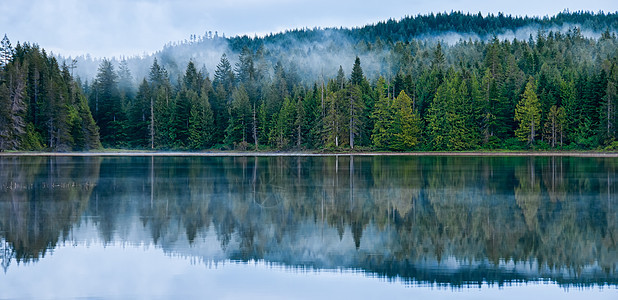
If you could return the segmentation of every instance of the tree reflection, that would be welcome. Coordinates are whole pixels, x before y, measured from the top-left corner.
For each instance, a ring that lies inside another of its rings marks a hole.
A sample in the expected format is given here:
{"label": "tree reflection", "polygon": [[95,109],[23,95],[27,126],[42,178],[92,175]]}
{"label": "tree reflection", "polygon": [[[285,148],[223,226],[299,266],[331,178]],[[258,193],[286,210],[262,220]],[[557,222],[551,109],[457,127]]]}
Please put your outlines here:
{"label": "tree reflection", "polygon": [[[566,284],[616,284],[617,245],[616,172],[618,165],[614,160],[552,157],[452,157],[360,156],[339,155],[324,157],[121,157],[82,159],[2,159],[2,188],[8,192],[3,195],[0,233],[10,246],[17,260],[37,258],[66,238],[73,226],[79,226],[81,215],[97,226],[100,240],[108,242],[136,239],[129,230],[137,219],[149,241],[169,251],[185,251],[177,245],[186,243],[188,248],[208,242],[207,235],[212,231],[226,259],[245,261],[262,259],[280,264],[330,268],[349,267],[394,277],[453,284],[488,281],[497,283],[547,277]],[[520,268],[535,267],[521,271],[504,268],[508,261]],[[590,272],[597,267],[603,272]]]}
{"label": "tree reflection", "polygon": [[13,258],[18,262],[36,261],[45,255],[47,251],[55,248],[58,243],[65,240],[70,236],[73,226],[79,223],[81,216],[87,208],[89,199],[93,189],[96,185],[99,175],[100,158],[35,157],[2,157],[0,161],[0,185],[2,191],[0,197],[0,237],[2,241],[2,264],[5,270],[9,267],[9,263]]}

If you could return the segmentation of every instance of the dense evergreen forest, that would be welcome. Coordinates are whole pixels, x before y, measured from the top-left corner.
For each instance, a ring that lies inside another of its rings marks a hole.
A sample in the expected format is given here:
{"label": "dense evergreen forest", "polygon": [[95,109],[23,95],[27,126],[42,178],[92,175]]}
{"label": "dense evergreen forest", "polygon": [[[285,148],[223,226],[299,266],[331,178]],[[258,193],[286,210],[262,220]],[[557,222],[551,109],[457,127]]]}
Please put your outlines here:
{"label": "dense evergreen forest", "polygon": [[[202,37],[192,35],[190,41],[169,45],[152,56],[120,60],[101,59],[95,78],[75,79],[72,73],[78,60],[69,60],[61,66],[36,45],[24,44],[11,47],[8,39],[3,40],[0,97],[0,149],[86,150],[99,147],[99,143],[108,148],[201,150],[205,149],[276,150],[302,149],[411,151],[416,150],[535,149],[616,149],[618,65],[618,14],[565,12],[552,17],[537,18],[454,13],[409,17],[351,29],[302,29],[261,37],[220,37],[209,32]],[[469,38],[450,43],[440,39],[440,34],[448,32],[465,33]],[[538,29],[524,39],[506,32],[530,31],[531,25]],[[204,60],[217,62],[212,77],[203,64]],[[148,62],[147,73],[134,65]],[[222,54],[215,57],[209,49],[218,49]]]}

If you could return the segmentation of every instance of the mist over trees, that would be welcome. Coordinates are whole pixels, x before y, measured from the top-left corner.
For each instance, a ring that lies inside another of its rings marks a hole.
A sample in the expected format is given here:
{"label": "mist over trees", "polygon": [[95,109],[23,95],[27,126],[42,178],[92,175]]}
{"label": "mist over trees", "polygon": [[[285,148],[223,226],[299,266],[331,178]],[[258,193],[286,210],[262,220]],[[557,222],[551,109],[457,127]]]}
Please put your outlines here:
{"label": "mist over trees", "polygon": [[[64,150],[89,149],[97,146],[98,137],[86,142],[80,136],[97,130],[86,119],[90,112],[99,129],[102,146],[112,148],[200,150],[213,148],[246,150],[273,149],[389,150],[393,151],[501,149],[618,149],[616,140],[618,65],[618,50],[615,32],[618,28],[618,14],[567,12],[546,18],[512,17],[501,14],[485,16],[453,12],[391,20],[354,29],[301,29],[258,38],[240,37],[225,38],[209,33],[178,44],[170,44],[152,57],[99,60],[96,74],[76,86],[69,66],[57,67],[70,91],[62,100],[87,97],[87,107],[75,109],[81,117],[53,119],[71,120],[71,125],[51,125],[54,121],[33,119],[41,108],[32,103],[47,103],[38,92],[27,91],[27,97],[32,98],[24,108],[8,95],[19,89],[18,83],[4,79],[20,65],[13,61],[3,65],[1,101],[18,104],[2,106],[0,122],[19,126],[2,126],[3,149],[41,149]],[[25,86],[31,91],[40,79],[30,72]],[[456,42],[439,39],[440,34],[457,33],[460,39]],[[69,100],[74,107],[81,107],[86,101]]]}

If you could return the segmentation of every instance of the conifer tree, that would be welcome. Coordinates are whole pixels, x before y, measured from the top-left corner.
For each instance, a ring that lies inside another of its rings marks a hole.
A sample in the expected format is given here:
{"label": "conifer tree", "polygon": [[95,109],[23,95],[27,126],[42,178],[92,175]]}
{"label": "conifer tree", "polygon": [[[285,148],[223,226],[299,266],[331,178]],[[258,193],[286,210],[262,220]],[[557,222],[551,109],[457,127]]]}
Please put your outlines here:
{"label": "conifer tree", "polygon": [[206,80],[202,87],[201,94],[197,102],[192,103],[191,108],[191,113],[189,121],[189,135],[188,146],[192,149],[204,149],[212,146],[215,127],[214,126],[214,120],[213,113],[208,100],[208,94],[209,84]]}
{"label": "conifer tree", "polygon": [[362,72],[360,57],[356,56],[351,75],[351,84],[354,85],[361,85],[364,79],[363,70]]}
{"label": "conifer tree", "polygon": [[558,143],[562,146],[563,140],[563,134],[564,128],[566,121],[566,116],[564,107],[557,107],[556,105],[552,105],[548,113],[547,120],[545,124],[544,134],[548,143],[549,143],[552,148],[555,148]]}
{"label": "conifer tree", "polygon": [[252,118],[251,106],[249,100],[249,98],[243,86],[240,86],[235,89],[232,95],[232,101],[230,111],[230,118],[226,133],[225,144],[244,147],[246,144],[248,139],[251,135],[250,130],[250,126]]}
{"label": "conifer tree", "polygon": [[135,99],[129,108],[130,131],[131,147],[138,148],[149,148],[150,144],[150,133],[151,115],[150,110],[152,93],[149,85],[145,78],[144,78],[138,89]]}
{"label": "conifer tree", "polygon": [[277,116],[278,116],[275,130],[276,146],[281,149],[285,149],[290,147],[291,143],[294,142],[294,137],[298,138],[297,135],[297,129],[295,125],[296,113],[296,105],[291,101],[289,97],[286,97],[284,101],[280,111]]}
{"label": "conifer tree", "polygon": [[[346,137],[345,132],[345,128],[347,128],[346,119],[344,114],[342,111],[347,107],[346,98],[346,90],[338,90],[335,92],[329,90],[326,99],[327,110],[324,119],[324,143],[327,148],[338,147],[343,146],[343,138]],[[335,80],[333,87],[336,89],[339,84]]]}
{"label": "conifer tree", "polygon": [[521,100],[517,105],[515,112],[515,120],[519,122],[519,126],[515,132],[516,136],[522,141],[526,141],[529,145],[534,144],[536,136],[538,132],[540,123],[540,103],[535,91],[536,87],[533,78],[530,78],[526,86]]}
{"label": "conifer tree", "polygon": [[296,128],[296,148],[300,148],[303,142],[306,138],[305,134],[307,121],[307,114],[305,108],[305,104],[300,97],[296,103],[296,107],[295,118],[294,124]]}
{"label": "conifer tree", "polygon": [[393,102],[393,111],[396,113],[393,124],[394,129],[393,140],[391,149],[401,151],[409,151],[419,144],[421,135],[421,119],[417,112],[412,110],[412,99],[402,90],[398,96]]}
{"label": "conifer tree", "polygon": [[122,108],[120,92],[118,86],[118,76],[110,60],[104,59],[99,66],[98,72],[93,89],[94,95],[91,95],[91,111],[94,111],[94,117],[100,129],[101,141],[105,147],[116,147],[122,144],[124,141],[123,137],[125,133],[125,119],[124,112]]}
{"label": "conifer tree", "polygon": [[12,59],[14,54],[14,50],[6,34],[5,34],[1,42],[0,43],[0,68],[5,67]]}
{"label": "conifer tree", "polygon": [[348,113],[349,126],[348,130],[349,134],[349,142],[350,148],[354,149],[355,141],[355,137],[359,135],[363,125],[362,122],[362,116],[364,109],[361,89],[359,85],[352,85],[348,90],[349,105],[347,113]]}
{"label": "conifer tree", "polygon": [[618,120],[618,65],[613,62],[608,78],[606,90],[601,109],[601,117],[600,119],[604,121],[602,134],[607,142],[614,141],[616,140],[616,128]]}
{"label": "conifer tree", "polygon": [[390,99],[386,95],[386,84],[384,78],[380,76],[376,88],[376,95],[377,99],[375,103],[375,107],[371,118],[374,120],[374,125],[371,137],[373,145],[379,149],[389,149],[393,140],[393,134],[392,130],[393,122],[393,114]]}

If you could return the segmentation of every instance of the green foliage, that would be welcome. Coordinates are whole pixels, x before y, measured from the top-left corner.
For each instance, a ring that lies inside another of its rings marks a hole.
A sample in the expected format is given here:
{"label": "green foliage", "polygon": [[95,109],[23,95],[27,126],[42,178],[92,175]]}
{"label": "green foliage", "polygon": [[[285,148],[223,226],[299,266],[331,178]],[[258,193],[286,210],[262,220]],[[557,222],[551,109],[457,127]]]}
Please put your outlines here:
{"label": "green foliage", "polygon": [[280,111],[277,116],[278,116],[275,131],[276,146],[280,149],[286,149],[290,147],[294,140],[295,134],[294,130],[295,128],[295,123],[296,105],[290,99],[286,97]]}
{"label": "green foliage", "polygon": [[12,55],[4,57],[6,62],[0,68],[0,150],[41,150],[46,149],[54,151],[86,150],[100,148],[98,129],[92,116],[85,96],[80,88],[71,75],[66,65],[60,67],[55,58],[47,57],[46,51],[41,51],[38,46],[25,43],[10,50]]}
{"label": "green foliage", "polygon": [[604,148],[602,149],[605,151],[618,151],[618,141],[613,141],[613,142]]}
{"label": "green foliage", "polygon": [[429,136],[432,141],[433,150],[465,150],[477,148],[479,141],[479,133],[477,129],[476,122],[479,117],[475,113],[474,109],[475,105],[474,100],[468,90],[466,82],[461,79],[460,75],[450,71],[447,75],[445,82],[439,87],[431,106],[428,111],[428,126]]}
{"label": "green foliage", "polygon": [[209,103],[207,94],[203,88],[202,91],[202,95],[193,102],[191,104],[189,123],[189,127],[188,148],[196,150],[201,149],[205,149],[211,146],[213,142],[214,120],[213,113]]}
{"label": "green foliage", "polygon": [[393,123],[393,139],[391,147],[392,150],[407,151],[411,150],[420,142],[421,132],[421,119],[417,112],[412,110],[412,102],[405,92],[401,91],[398,97],[393,102],[393,110],[395,113],[395,120]]}
{"label": "green foliage", "polygon": [[392,124],[394,115],[393,116],[391,101],[386,97],[385,93],[386,87],[384,78],[379,77],[376,89],[377,99],[372,116],[374,123],[372,134],[372,141],[374,146],[379,149],[389,149],[393,140]]}
{"label": "green foliage", "polygon": [[[610,30],[617,27],[614,14],[566,13],[543,19],[451,14],[420,16],[360,28],[337,30],[353,42],[351,47],[303,47],[308,42],[325,43],[323,30],[302,30],[253,39],[229,38],[232,51],[222,55],[211,79],[190,60],[182,71],[171,52],[176,46],[168,47],[154,59],[147,76],[136,87],[127,59],[115,65],[113,60],[101,60],[95,80],[82,86],[88,96],[86,107],[81,89],[71,76],[72,67],[63,66],[36,46],[18,45],[13,49],[3,41],[2,50],[10,58],[0,69],[0,149],[46,148],[63,151],[98,148],[100,139],[105,147],[176,149],[204,149],[223,144],[228,148],[239,147],[248,149],[248,144],[280,149],[300,148],[313,149],[335,148],[339,149],[422,150],[460,151],[478,149],[519,149],[523,145],[512,141],[515,137],[533,146],[543,141],[552,148],[600,149],[616,140],[618,116],[618,69],[615,57],[618,41]],[[429,28],[437,32],[451,28],[488,35],[533,22],[546,27],[566,20],[585,20],[588,27],[600,26],[610,29],[599,39],[585,38],[577,27],[567,32],[540,32],[527,41],[513,40],[463,41],[452,45],[426,42],[411,38]],[[325,61],[328,65],[307,67],[305,56],[349,57],[348,49],[356,55],[349,79],[345,75],[344,68],[335,61]],[[295,38],[279,44],[284,36]],[[375,63],[361,65],[361,59]]]}
{"label": "green foliage", "polygon": [[251,108],[248,96],[243,86],[238,87],[240,88],[235,89],[232,95],[232,102],[230,112],[230,120],[226,132],[225,144],[234,145],[241,143],[247,143],[247,139],[250,135],[251,113]]}
{"label": "green foliage", "polygon": [[91,94],[90,108],[94,113],[93,117],[100,129],[101,141],[104,146],[109,147],[118,147],[125,144],[127,133],[126,134],[125,112],[122,106],[122,99],[119,88],[118,81],[118,76],[111,61],[104,59],[99,67],[97,76],[91,88]]}
{"label": "green foliage", "polygon": [[515,132],[515,134],[521,141],[525,141],[530,145],[534,144],[536,136],[538,133],[540,122],[541,113],[539,100],[535,92],[536,87],[532,78],[531,78],[526,86],[524,93],[521,100],[517,105],[515,112],[515,120],[519,121],[519,126]]}

